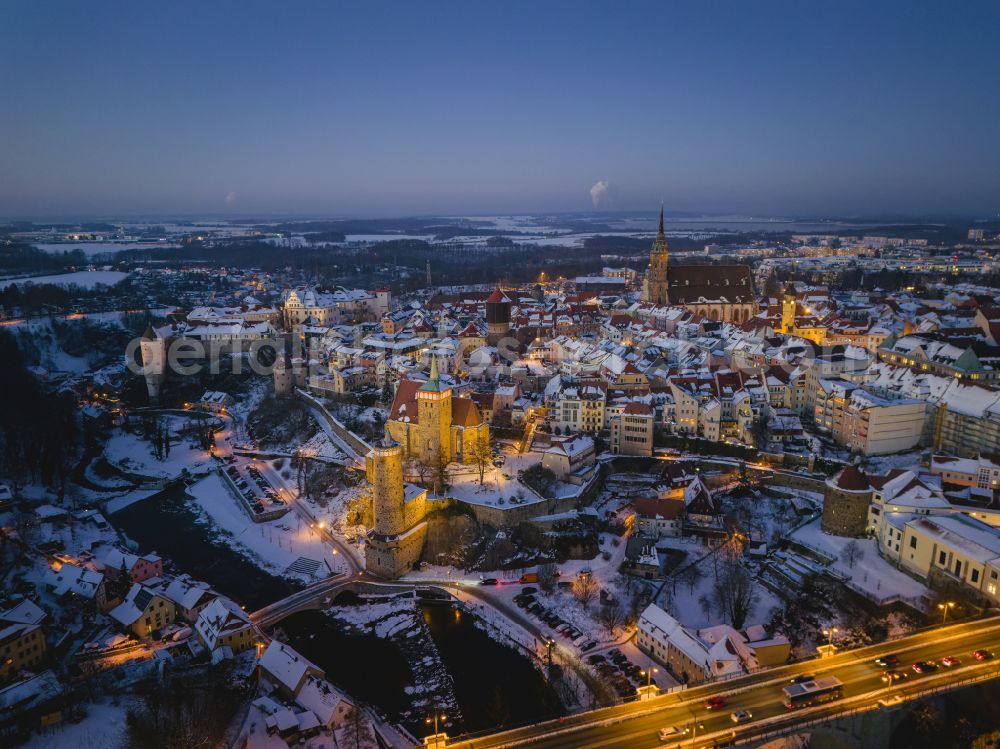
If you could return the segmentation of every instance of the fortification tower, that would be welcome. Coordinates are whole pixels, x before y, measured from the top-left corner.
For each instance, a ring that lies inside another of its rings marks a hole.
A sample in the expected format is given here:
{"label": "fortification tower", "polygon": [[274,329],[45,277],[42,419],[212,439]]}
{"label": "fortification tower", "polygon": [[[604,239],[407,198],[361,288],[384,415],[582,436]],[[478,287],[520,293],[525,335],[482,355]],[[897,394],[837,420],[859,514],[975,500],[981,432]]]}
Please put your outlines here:
{"label": "fortification tower", "polygon": [[385,535],[398,535],[406,529],[404,507],[404,487],[402,467],[402,446],[387,436],[380,445],[376,445],[368,457],[368,466],[369,480],[373,489],[373,503],[374,529],[377,533]]}
{"label": "fortification tower", "polygon": [[162,385],[165,379],[167,364],[167,340],[155,331],[152,325],[148,325],[140,341],[140,350],[143,367],[143,373],[147,388],[149,404],[158,407]]}

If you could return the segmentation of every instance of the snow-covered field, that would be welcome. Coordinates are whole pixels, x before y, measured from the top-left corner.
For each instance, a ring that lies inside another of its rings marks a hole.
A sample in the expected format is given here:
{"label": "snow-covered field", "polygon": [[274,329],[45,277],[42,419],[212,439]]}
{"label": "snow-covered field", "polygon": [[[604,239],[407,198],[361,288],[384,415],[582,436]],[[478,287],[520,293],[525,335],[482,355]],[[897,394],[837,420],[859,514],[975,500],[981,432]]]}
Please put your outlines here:
{"label": "snow-covered field", "polygon": [[37,249],[52,253],[61,253],[79,249],[89,256],[106,253],[111,253],[125,250],[177,248],[177,245],[166,242],[98,242],[46,243],[33,243]]}
{"label": "snow-covered field", "polygon": [[92,288],[98,284],[104,284],[110,286],[116,284],[127,277],[127,273],[115,271],[79,271],[77,272],[35,277],[0,280],[0,290],[15,283],[20,286],[30,284],[51,284],[65,286],[75,285],[85,288]]}

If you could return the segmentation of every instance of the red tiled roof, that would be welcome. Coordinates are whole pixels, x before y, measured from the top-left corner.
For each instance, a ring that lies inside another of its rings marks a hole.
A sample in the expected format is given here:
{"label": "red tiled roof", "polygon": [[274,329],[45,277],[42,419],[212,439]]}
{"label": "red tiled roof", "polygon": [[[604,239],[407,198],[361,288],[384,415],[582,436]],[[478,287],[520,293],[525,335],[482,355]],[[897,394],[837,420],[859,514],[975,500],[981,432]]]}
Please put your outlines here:
{"label": "red tiled roof", "polygon": [[675,520],[684,508],[684,501],[680,499],[639,498],[635,500],[633,504],[636,512],[639,516],[652,518],[658,516],[668,520]]}
{"label": "red tiled roof", "polygon": [[419,381],[407,379],[402,379],[399,383],[390,412],[390,419],[398,420],[405,416],[410,423],[418,423],[418,408],[416,400],[416,392],[423,383]]}
{"label": "red tiled roof", "polygon": [[838,489],[855,492],[867,491],[871,489],[871,485],[867,476],[854,465],[849,465],[843,469],[831,479],[833,483]]}
{"label": "red tiled roof", "polygon": [[478,426],[483,423],[482,417],[474,401],[470,398],[454,398],[452,401],[452,425],[467,427],[473,427]]}

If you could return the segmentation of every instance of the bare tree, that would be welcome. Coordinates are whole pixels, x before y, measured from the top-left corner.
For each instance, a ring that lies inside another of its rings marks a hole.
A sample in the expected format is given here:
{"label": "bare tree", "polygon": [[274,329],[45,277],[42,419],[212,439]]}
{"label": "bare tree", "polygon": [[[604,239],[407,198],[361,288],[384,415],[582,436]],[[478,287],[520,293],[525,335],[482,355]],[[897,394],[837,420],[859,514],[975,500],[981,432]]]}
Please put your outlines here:
{"label": "bare tree", "polygon": [[554,563],[546,563],[538,566],[537,574],[539,587],[544,591],[551,592],[555,587],[558,575],[559,574]]}
{"label": "bare tree", "polygon": [[625,620],[625,612],[623,607],[618,600],[614,600],[602,606],[600,612],[600,621],[605,628],[608,634],[612,634]]}
{"label": "bare tree", "polygon": [[741,629],[758,598],[757,582],[743,564],[741,557],[734,555],[720,555],[715,581],[711,593],[712,602],[729,624],[737,629]]}
{"label": "bare tree", "polygon": [[481,434],[475,439],[471,452],[471,457],[474,464],[478,468],[480,484],[483,485],[485,478],[485,473],[491,464],[492,460],[492,455],[489,440],[489,432],[485,430],[480,430]]}
{"label": "bare tree", "polygon": [[688,586],[690,595],[694,595],[693,594],[700,581],[704,578],[704,574],[700,567],[696,564],[690,564],[677,575],[679,580]]}
{"label": "bare tree", "polygon": [[841,560],[847,564],[852,570],[857,562],[864,558],[864,549],[856,539],[852,539],[849,543],[845,545],[841,552],[840,556]]}
{"label": "bare tree", "polygon": [[373,741],[369,724],[364,713],[359,707],[353,705],[345,712],[343,728],[345,744],[356,749],[366,747]]}
{"label": "bare tree", "polygon": [[589,609],[590,604],[596,596],[598,591],[598,587],[591,574],[579,575],[573,583],[572,591],[575,598],[583,605],[585,609]]}

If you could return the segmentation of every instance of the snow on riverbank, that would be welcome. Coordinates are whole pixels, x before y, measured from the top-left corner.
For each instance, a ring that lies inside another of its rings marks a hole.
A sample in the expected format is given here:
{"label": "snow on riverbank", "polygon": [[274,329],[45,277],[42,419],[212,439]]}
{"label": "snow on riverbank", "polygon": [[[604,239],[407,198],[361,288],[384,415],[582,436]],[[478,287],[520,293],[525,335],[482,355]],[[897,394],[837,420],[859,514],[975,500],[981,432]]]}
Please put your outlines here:
{"label": "snow on riverbank", "polygon": [[[217,473],[212,473],[188,488],[188,492],[195,500],[193,506],[198,510],[201,522],[209,522],[218,532],[221,540],[236,551],[273,574],[293,577],[309,582],[317,578],[324,578],[340,568],[339,562],[331,553],[328,546],[309,525],[297,515],[291,512],[276,520],[262,523],[254,523]],[[302,558],[318,564],[315,574],[290,572],[288,568]]]}
{"label": "snow on riverbank", "polygon": [[155,418],[165,420],[171,434],[171,443],[168,454],[161,460],[154,455],[152,444],[141,436],[120,429],[105,443],[104,454],[107,460],[124,472],[159,478],[172,478],[178,476],[185,469],[193,473],[215,465],[210,452],[197,446],[192,446],[187,438],[177,436],[183,426],[187,425],[189,420],[178,416],[160,416]]}

